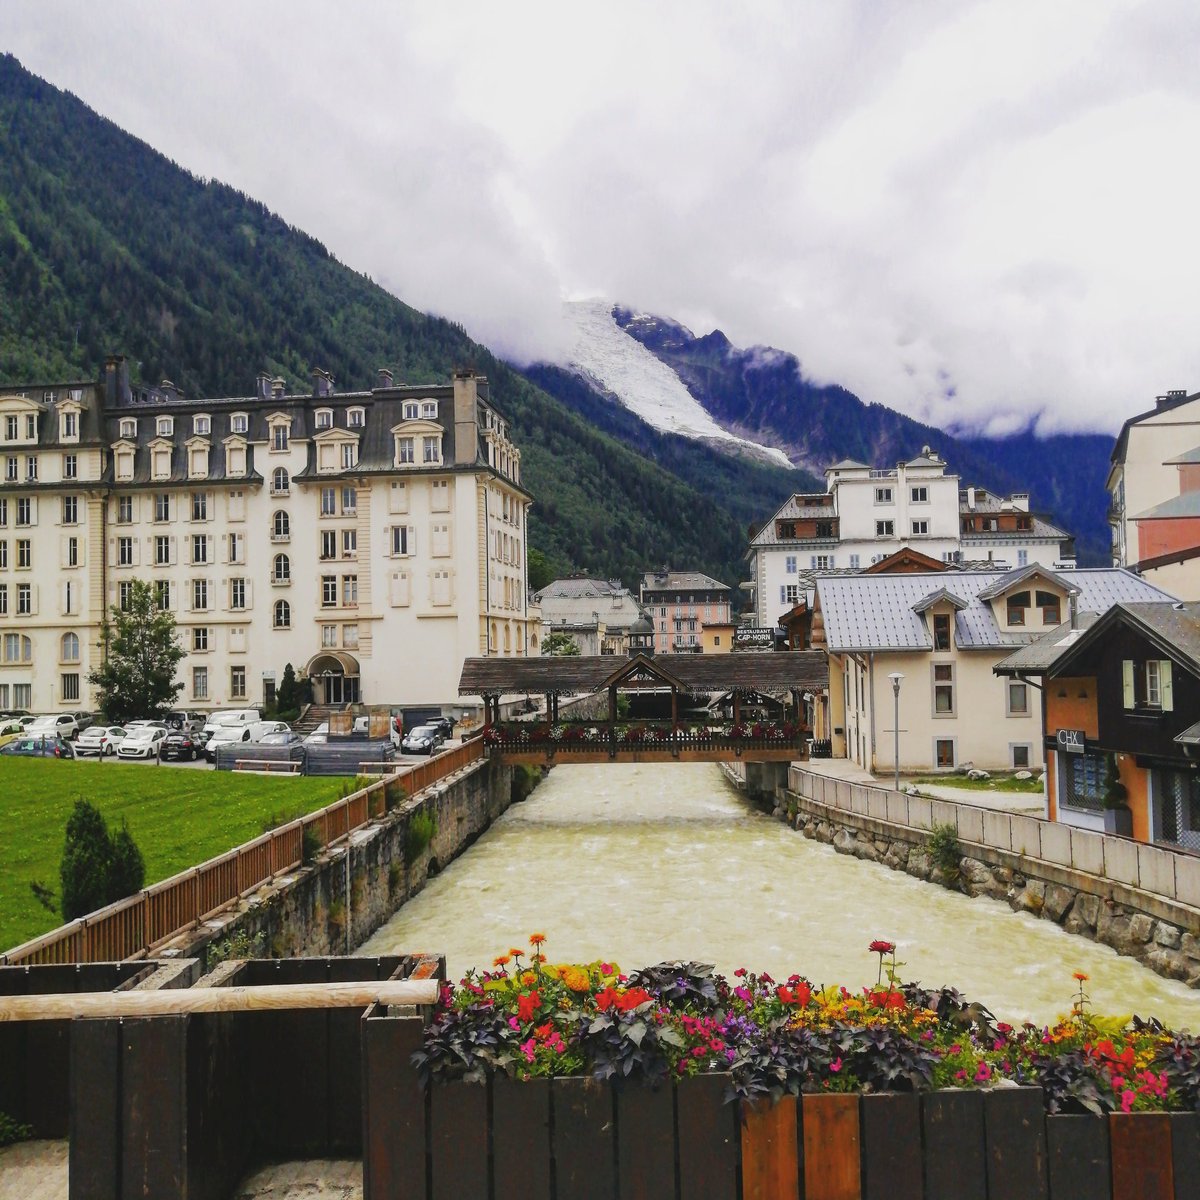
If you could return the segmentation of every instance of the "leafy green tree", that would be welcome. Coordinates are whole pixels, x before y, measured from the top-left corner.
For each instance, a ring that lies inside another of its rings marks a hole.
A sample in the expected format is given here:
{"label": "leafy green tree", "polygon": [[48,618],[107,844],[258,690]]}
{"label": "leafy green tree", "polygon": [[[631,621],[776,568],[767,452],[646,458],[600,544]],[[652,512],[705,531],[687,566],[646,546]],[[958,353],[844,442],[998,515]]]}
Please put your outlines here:
{"label": "leafy green tree", "polygon": [[115,605],[111,611],[111,623],[106,622],[102,631],[105,647],[104,661],[100,667],[89,675],[89,682],[98,689],[98,704],[109,720],[117,722],[158,717],[174,704],[185,684],[175,681],[176,667],[186,653],[177,642],[174,614],[158,608],[151,585],[136,579],[131,586],[128,607],[123,611]]}
{"label": "leafy green tree", "polygon": [[277,693],[277,706],[280,711],[289,711],[298,710],[300,705],[297,686],[296,675],[293,665],[289,662],[285,666]]}
{"label": "leafy green tree", "polygon": [[544,638],[542,644],[542,654],[550,656],[579,656],[581,651],[569,634],[561,631],[553,631]]}
{"label": "leafy green tree", "polygon": [[89,801],[79,798],[67,823],[63,855],[60,866],[61,909],[64,920],[72,920],[139,891],[144,884],[145,870],[143,857],[124,822],[114,839],[102,815]]}
{"label": "leafy green tree", "polygon": [[555,574],[546,556],[541,550],[531,547],[527,551],[527,563],[528,585],[532,591],[537,592],[549,585],[555,579]]}

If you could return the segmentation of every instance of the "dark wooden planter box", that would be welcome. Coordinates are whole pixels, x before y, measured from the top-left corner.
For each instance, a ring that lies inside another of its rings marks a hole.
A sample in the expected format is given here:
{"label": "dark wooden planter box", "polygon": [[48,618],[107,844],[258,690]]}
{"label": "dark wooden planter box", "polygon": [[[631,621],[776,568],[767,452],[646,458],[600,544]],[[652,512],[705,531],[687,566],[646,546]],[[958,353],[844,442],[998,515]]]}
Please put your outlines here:
{"label": "dark wooden planter box", "polygon": [[421,1041],[422,1019],[371,1009],[364,1019],[365,1200],[391,1200],[395,1197],[538,1197],[709,1200],[1127,1200],[1181,1200],[1200,1196],[1200,1114],[1093,1117],[1046,1116],[1040,1088],[871,1095],[817,1094],[746,1106],[724,1103],[727,1075],[700,1075],[654,1091],[631,1083],[599,1084],[587,1078],[441,1085],[422,1090],[408,1058]]}

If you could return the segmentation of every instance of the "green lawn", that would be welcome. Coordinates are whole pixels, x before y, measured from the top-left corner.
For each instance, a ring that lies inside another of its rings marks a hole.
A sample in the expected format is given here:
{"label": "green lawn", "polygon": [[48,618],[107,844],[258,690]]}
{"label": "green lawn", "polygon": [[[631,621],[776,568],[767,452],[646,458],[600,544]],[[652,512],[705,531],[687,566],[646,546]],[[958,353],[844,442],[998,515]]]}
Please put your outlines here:
{"label": "green lawn", "polygon": [[265,825],[317,809],[337,798],[344,781],[336,778],[281,778],[149,765],[89,761],[65,762],[0,757],[0,818],[4,832],[0,840],[0,949],[8,949],[62,923],[58,917],[36,903],[29,884],[37,879],[57,892],[65,825],[75,800],[81,796],[96,804],[111,827],[118,827],[123,816],[145,859],[148,885],[204,861],[262,833]]}
{"label": "green lawn", "polygon": [[919,787],[925,785],[951,787],[959,789],[985,792],[990,791],[1001,791],[1015,793],[1042,794],[1043,789],[1039,779],[1040,771],[1035,771],[1031,779],[1019,780],[1009,775],[996,775],[984,780],[971,780],[964,774],[949,774],[923,777],[907,780]]}

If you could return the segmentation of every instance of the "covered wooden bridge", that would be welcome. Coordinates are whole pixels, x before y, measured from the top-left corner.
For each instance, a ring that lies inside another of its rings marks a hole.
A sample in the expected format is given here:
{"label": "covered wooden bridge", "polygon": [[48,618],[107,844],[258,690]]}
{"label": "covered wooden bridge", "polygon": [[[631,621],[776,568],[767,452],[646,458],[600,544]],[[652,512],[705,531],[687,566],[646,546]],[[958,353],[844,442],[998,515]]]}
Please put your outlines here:
{"label": "covered wooden bridge", "polygon": [[[459,694],[483,697],[486,715],[484,738],[491,752],[507,762],[541,763],[553,760],[575,762],[729,761],[742,758],[754,761],[790,761],[808,757],[813,698],[828,690],[827,656],[811,652],[647,655],[640,652],[624,660],[610,656],[476,658],[466,659],[460,681]],[[669,718],[648,721],[621,717],[618,697],[623,693],[669,697]],[[545,696],[545,711],[540,718],[500,722],[500,705],[505,696]],[[744,701],[768,695],[783,701],[782,718],[777,720],[744,720]],[[596,696],[588,717],[560,719],[561,698]],[[731,700],[729,718],[708,707],[699,715],[681,713],[681,705],[708,704],[717,696]]]}

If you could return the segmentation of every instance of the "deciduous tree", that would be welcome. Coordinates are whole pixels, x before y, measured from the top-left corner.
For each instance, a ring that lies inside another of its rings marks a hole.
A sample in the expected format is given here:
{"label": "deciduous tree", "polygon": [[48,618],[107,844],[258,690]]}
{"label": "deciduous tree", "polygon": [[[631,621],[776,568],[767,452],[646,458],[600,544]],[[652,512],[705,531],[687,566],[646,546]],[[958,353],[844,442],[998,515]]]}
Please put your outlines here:
{"label": "deciduous tree", "polygon": [[186,654],[176,639],[176,626],[173,614],[158,607],[152,588],[144,581],[132,581],[126,609],[113,606],[110,620],[102,629],[105,651],[103,664],[89,675],[89,680],[98,690],[98,704],[109,720],[120,723],[132,720],[159,717],[176,702],[185,684],[175,681],[176,667]]}

